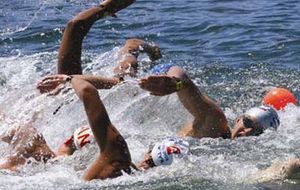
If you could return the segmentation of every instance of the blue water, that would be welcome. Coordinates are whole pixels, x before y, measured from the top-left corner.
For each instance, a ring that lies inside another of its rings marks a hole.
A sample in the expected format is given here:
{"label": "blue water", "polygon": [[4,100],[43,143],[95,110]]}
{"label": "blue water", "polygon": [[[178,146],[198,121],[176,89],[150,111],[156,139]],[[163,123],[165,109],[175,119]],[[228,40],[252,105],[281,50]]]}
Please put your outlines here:
{"label": "blue water", "polygon": [[[125,38],[138,37],[159,43],[164,52],[165,61],[172,59],[176,62],[192,62],[196,65],[219,63],[227,65],[236,65],[240,67],[254,63],[263,63],[280,66],[297,67],[297,62],[300,58],[299,41],[300,30],[299,15],[300,4],[298,0],[270,1],[265,0],[255,1],[188,1],[141,1],[137,2],[127,10],[119,13],[119,19],[111,19],[107,22],[99,21],[93,28],[86,40],[85,51],[106,51],[117,45],[124,43]],[[41,52],[57,50],[61,36],[61,31],[68,20],[81,10],[97,4],[98,1],[58,1],[19,0],[15,1],[1,2],[0,23],[1,47],[0,56],[10,56],[17,50],[26,55]]]}
{"label": "blue water", "polygon": [[[200,88],[217,101],[225,112],[231,124],[236,116],[247,109],[260,103],[263,93],[273,86],[289,87],[300,100],[300,21],[300,2],[296,0],[194,0],[178,1],[138,0],[132,6],[118,13],[118,18],[107,18],[96,23],[84,41],[83,65],[86,71],[95,72],[93,68],[99,69],[103,73],[109,73],[110,67],[106,68],[115,57],[116,52],[128,38],[139,38],[159,44],[164,56],[157,64],[169,63],[183,66]],[[2,0],[0,4],[0,109],[24,120],[33,106],[44,113],[53,111],[60,100],[50,100],[34,92],[34,85],[40,77],[50,73],[55,73],[55,66],[63,29],[68,20],[82,10],[97,5],[98,1],[92,0],[12,0],[8,1]],[[282,130],[280,135],[268,134],[257,139],[264,142],[272,139],[273,147],[270,156],[261,153],[271,148],[260,144],[261,152],[250,157],[242,152],[237,155],[225,157],[233,166],[218,175],[216,171],[228,163],[220,158],[223,154],[214,151],[211,159],[199,154],[192,163],[192,167],[171,169],[175,174],[159,169],[143,175],[136,180],[130,177],[123,177],[120,181],[85,183],[79,180],[82,170],[63,173],[57,178],[53,175],[47,178],[47,172],[58,172],[50,168],[45,173],[37,169],[27,176],[14,176],[14,174],[0,174],[1,181],[8,177],[10,182],[4,183],[3,188],[13,185],[15,180],[21,184],[14,189],[35,188],[27,185],[29,181],[46,189],[61,188],[77,188],[164,189],[298,189],[299,185],[287,182],[282,185],[256,185],[239,182],[246,180],[247,168],[252,172],[258,168],[270,165],[274,159],[285,159],[299,153],[299,122],[299,110],[294,108],[290,114],[282,113],[281,117],[285,119],[282,123],[288,127]],[[174,110],[174,105],[180,106],[175,96],[161,102],[157,99],[152,100],[147,94],[134,87],[133,90],[141,93],[140,99],[128,97],[127,105],[115,105],[114,101],[118,100],[117,92],[126,97],[130,92],[115,89],[106,98],[109,109],[115,115],[114,122],[130,127],[134,125],[131,134],[121,127],[120,131],[128,137],[129,145],[138,142],[139,146],[132,151],[134,160],[139,160],[137,150],[143,150],[143,143],[148,144],[151,137],[158,138],[160,133],[151,129],[151,121],[155,123],[158,116],[160,124],[169,125],[161,134],[175,134],[173,124],[177,130],[184,121],[167,122],[176,112],[169,113],[160,110],[166,107],[170,110]],[[54,148],[67,134],[67,129],[60,131],[63,135],[56,136],[57,131],[62,130],[59,125],[68,123],[64,117],[41,119],[40,124],[59,123],[52,128],[42,127],[46,137],[56,139],[50,143]],[[195,142],[197,150],[207,146],[210,150],[217,146],[235,148],[240,144],[245,148],[254,139],[232,143],[222,140]],[[135,115],[138,106],[145,101],[149,103],[148,113]],[[62,184],[55,185],[61,178],[73,184],[71,178],[78,173],[74,187]],[[148,136],[141,131],[145,130],[132,123],[141,123],[146,117],[150,123],[143,123],[150,131]],[[236,166],[247,163],[242,173],[236,173]],[[215,173],[210,175],[210,170],[204,167],[207,163]],[[64,109],[61,114],[67,117],[69,113]],[[151,106],[150,101],[158,103],[158,107]],[[179,117],[186,114],[181,107]],[[45,184],[42,177],[46,177],[50,182]],[[75,123],[85,123],[84,117]],[[80,102],[73,107],[80,108]],[[155,113],[156,117],[146,116]],[[289,131],[296,128],[295,133]],[[143,137],[141,141],[135,139]],[[190,166],[188,162],[183,166]],[[160,176],[161,171],[165,176]],[[255,144],[249,147],[255,148]],[[139,117],[134,119],[129,117]]]}

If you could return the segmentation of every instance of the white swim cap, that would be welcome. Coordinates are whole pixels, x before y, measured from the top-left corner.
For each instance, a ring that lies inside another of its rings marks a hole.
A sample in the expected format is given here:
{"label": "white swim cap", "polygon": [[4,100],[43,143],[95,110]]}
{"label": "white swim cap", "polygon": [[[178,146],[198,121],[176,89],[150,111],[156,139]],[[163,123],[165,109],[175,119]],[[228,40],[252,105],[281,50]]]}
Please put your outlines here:
{"label": "white swim cap", "polygon": [[151,154],[153,161],[156,166],[165,165],[170,165],[173,161],[173,154],[180,156],[186,155],[189,151],[189,144],[188,142],[178,138],[172,138],[167,138],[162,141],[163,142],[156,143],[151,152]]}
{"label": "white swim cap", "polygon": [[75,130],[73,136],[74,142],[74,146],[75,144],[76,149],[80,149],[87,144],[90,143],[94,142],[94,136],[92,132],[90,127],[88,126],[84,126]]}
{"label": "white swim cap", "polygon": [[246,112],[246,115],[249,116],[259,122],[259,123],[263,128],[264,130],[268,128],[272,128],[276,130],[280,124],[279,116],[278,115],[276,111],[272,107],[263,105],[259,107],[252,108]]}

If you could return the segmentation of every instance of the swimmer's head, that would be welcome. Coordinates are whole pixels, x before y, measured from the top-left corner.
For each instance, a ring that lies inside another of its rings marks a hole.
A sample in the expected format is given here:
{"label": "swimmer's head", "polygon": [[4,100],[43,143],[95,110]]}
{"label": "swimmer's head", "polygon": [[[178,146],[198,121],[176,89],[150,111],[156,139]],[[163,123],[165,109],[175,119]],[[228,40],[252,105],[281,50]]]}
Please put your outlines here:
{"label": "swimmer's head", "polygon": [[232,138],[243,136],[257,136],[261,134],[264,130],[269,129],[277,130],[278,127],[280,123],[279,118],[277,113],[272,107],[266,106],[262,106],[258,107],[252,108],[251,109],[247,111],[244,115],[240,116],[237,120],[234,128],[232,131]]}
{"label": "swimmer's head", "polygon": [[189,143],[181,139],[175,138],[169,138],[165,139],[161,142],[157,143],[152,147],[149,150],[145,155],[143,160],[139,167],[144,170],[148,169],[152,167],[164,165],[171,165],[173,161],[173,156],[174,154],[179,155],[184,155],[188,153],[189,149]]}
{"label": "swimmer's head", "polygon": [[162,56],[159,46],[154,44],[145,44],[141,47],[144,48],[142,49],[146,51],[148,55],[152,62],[153,61],[157,60],[161,58],[162,58]]}
{"label": "swimmer's head", "polygon": [[73,136],[74,145],[77,150],[81,149],[83,147],[87,144],[93,143],[95,141],[94,138],[93,132],[92,132],[90,127],[88,126],[84,126],[75,130]]}

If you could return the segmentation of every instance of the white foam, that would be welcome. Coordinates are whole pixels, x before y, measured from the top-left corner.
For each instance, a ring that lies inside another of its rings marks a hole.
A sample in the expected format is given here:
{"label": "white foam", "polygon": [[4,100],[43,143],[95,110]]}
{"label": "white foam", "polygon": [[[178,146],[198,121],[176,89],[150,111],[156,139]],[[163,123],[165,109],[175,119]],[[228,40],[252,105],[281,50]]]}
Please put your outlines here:
{"label": "white foam", "polygon": [[[91,164],[98,152],[97,146],[77,152],[72,157],[60,159],[54,163],[29,165],[22,167],[20,173],[0,172],[0,183],[5,187],[13,186],[14,189],[32,189],[36,187],[51,189],[77,188],[126,187],[138,188],[139,184],[164,183],[173,183],[172,179],[202,181],[200,180],[216,181],[228,184],[242,183],[248,176],[269,165],[276,159],[283,160],[289,157],[299,155],[300,116],[300,108],[291,106],[284,112],[278,112],[282,122],[277,132],[269,131],[258,137],[241,138],[233,141],[229,140],[208,138],[200,140],[190,138],[192,154],[186,159],[178,159],[169,167],[158,167],[145,172],[139,172],[131,176],[127,175],[114,179],[102,181],[98,180],[86,183],[81,178],[87,166]],[[3,89],[0,97],[1,111],[14,117],[22,123],[29,121],[34,112],[38,112],[38,118],[34,125],[45,137],[51,148],[56,149],[74,129],[87,123],[82,104],[72,92],[54,97],[49,97],[39,94],[35,89],[36,82],[44,75],[54,73],[57,53],[41,53],[29,56],[20,56],[8,58],[0,58],[1,75],[5,78],[5,85],[1,86]],[[148,92],[141,90],[134,80],[108,90],[100,90],[100,94],[112,121],[124,136],[128,143],[133,161],[137,163],[142,160],[143,153],[148,150],[148,146],[162,137],[176,135],[176,131],[192,118],[181,105],[176,95],[161,97],[150,96]],[[99,55],[85,54],[93,59],[84,65],[85,72],[107,75],[113,75],[111,71],[115,64],[119,48]],[[233,121],[238,114],[232,108],[227,108],[225,114]],[[8,152],[8,145],[0,143],[1,150],[0,155],[5,156]],[[4,130],[11,126],[2,122],[0,128]],[[57,113],[53,115],[54,110],[62,103],[64,103]]]}

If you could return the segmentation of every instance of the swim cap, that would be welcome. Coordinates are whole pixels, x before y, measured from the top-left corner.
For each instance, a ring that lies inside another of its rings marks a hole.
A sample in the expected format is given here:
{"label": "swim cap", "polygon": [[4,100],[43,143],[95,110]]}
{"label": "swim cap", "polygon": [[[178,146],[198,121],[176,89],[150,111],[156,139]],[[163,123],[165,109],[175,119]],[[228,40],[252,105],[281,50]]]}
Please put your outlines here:
{"label": "swim cap", "polygon": [[171,137],[164,139],[162,142],[156,143],[151,152],[151,154],[153,161],[156,166],[165,165],[170,165],[173,161],[173,154],[175,154],[179,156],[182,156],[187,154],[189,150],[189,144],[188,142],[178,138],[169,138]]}
{"label": "swim cap", "polygon": [[90,127],[88,126],[84,126],[75,130],[74,133],[73,138],[76,149],[80,149],[87,144],[90,143],[94,142],[94,136],[92,132]]}
{"label": "swim cap", "polygon": [[293,94],[293,93],[288,90],[284,88],[275,88],[271,90],[264,96],[263,100],[263,104],[273,106],[275,109],[280,110],[284,108],[287,104],[291,103],[295,105],[297,105],[297,100]]}
{"label": "swim cap", "polygon": [[272,128],[276,130],[280,124],[279,116],[278,115],[276,111],[276,110],[269,106],[265,106],[263,105],[259,107],[252,108],[246,112],[246,115],[249,116],[257,121],[261,125],[264,130],[268,128]]}
{"label": "swim cap", "polygon": [[156,65],[151,69],[151,73],[154,74],[166,74],[173,65],[174,67],[174,64],[170,63],[166,63],[168,64],[162,64]]}

